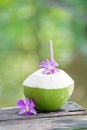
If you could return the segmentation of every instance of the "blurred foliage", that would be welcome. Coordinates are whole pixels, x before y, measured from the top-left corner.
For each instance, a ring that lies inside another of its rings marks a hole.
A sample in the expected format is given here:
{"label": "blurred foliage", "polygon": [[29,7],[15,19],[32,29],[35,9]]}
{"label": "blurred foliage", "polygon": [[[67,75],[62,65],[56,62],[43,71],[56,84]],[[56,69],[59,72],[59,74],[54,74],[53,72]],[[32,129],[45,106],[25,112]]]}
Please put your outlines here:
{"label": "blurred foliage", "polygon": [[[87,24],[86,20],[87,16],[86,17],[87,9],[87,1],[85,0],[72,0],[74,1],[66,0],[54,0],[56,1],[48,0],[43,0],[45,1],[39,0],[38,1],[32,0],[0,0],[0,75],[0,107],[15,105],[18,98],[22,98],[23,96],[23,92],[22,83],[23,81],[26,77],[37,69],[41,60],[48,58],[49,59],[50,58],[49,53],[49,40],[52,39],[54,44],[54,51],[55,59],[60,62],[60,67],[64,69],[68,68],[71,64],[73,64],[75,54],[77,54],[74,52],[79,52],[82,56],[87,58]],[[69,73],[72,72],[71,70]]]}

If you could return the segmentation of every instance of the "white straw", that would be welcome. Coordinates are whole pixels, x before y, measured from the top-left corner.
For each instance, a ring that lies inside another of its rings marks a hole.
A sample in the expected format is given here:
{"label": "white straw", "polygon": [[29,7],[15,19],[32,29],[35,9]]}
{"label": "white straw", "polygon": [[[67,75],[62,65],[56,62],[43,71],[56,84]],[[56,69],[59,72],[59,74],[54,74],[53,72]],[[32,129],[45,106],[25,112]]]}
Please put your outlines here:
{"label": "white straw", "polygon": [[53,44],[51,39],[50,41],[50,53],[51,61],[55,60],[54,59],[53,50]]}

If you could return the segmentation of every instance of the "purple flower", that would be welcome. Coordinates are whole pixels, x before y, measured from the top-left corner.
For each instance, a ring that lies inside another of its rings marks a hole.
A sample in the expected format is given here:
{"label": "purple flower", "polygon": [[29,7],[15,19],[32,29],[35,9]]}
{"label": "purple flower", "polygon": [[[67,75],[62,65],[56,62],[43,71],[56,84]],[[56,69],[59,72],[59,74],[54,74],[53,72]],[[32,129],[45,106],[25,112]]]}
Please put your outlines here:
{"label": "purple flower", "polygon": [[46,60],[48,61],[43,61],[40,63],[40,67],[46,68],[41,72],[44,74],[52,74],[58,71],[59,71],[56,67],[60,65],[54,60],[52,61]]}
{"label": "purple flower", "polygon": [[31,113],[36,114],[37,114],[36,110],[34,109],[35,105],[36,104],[32,101],[34,100],[29,100],[27,97],[24,102],[24,100],[19,100],[17,103],[17,104],[20,108],[20,109],[18,113],[18,114],[22,115],[20,114],[26,113],[26,115],[30,115]]}

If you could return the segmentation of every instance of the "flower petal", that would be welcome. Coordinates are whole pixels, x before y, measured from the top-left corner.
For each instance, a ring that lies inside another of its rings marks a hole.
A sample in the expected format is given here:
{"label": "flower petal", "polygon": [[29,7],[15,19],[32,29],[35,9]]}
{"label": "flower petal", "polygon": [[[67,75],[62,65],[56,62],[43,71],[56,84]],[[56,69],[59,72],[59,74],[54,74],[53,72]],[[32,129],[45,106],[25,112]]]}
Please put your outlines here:
{"label": "flower petal", "polygon": [[17,103],[17,105],[21,107],[25,107],[25,104],[23,100],[19,100]]}
{"label": "flower petal", "polygon": [[40,64],[40,67],[47,67],[47,62],[46,61],[42,61]]}
{"label": "flower petal", "polygon": [[21,108],[18,113],[20,115],[26,112],[26,109],[25,108]]}
{"label": "flower petal", "polygon": [[30,101],[27,97],[25,100],[26,100],[26,106],[30,106]]}
{"label": "flower petal", "polygon": [[32,108],[35,107],[35,104],[33,100],[31,100],[30,108],[31,106]]}
{"label": "flower petal", "polygon": [[54,66],[55,67],[59,65],[55,60],[50,62],[51,66]]}
{"label": "flower petal", "polygon": [[36,115],[37,113],[37,111],[33,108],[29,111],[32,113]]}
{"label": "flower petal", "polygon": [[55,72],[59,72],[61,71],[57,68],[55,68]]}
{"label": "flower petal", "polygon": [[49,69],[47,68],[46,68],[41,72],[44,74],[45,74],[49,73]]}

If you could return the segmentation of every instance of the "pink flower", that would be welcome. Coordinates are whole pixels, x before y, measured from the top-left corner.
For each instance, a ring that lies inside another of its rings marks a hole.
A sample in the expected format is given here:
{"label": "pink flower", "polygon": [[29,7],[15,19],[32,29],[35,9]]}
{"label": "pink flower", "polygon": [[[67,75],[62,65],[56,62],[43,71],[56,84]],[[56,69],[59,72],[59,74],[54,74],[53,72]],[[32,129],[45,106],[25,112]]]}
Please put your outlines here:
{"label": "pink flower", "polygon": [[56,67],[60,65],[54,60],[52,61],[46,60],[48,61],[43,61],[40,63],[40,67],[46,68],[41,72],[44,74],[52,74],[58,71],[59,71]]}
{"label": "pink flower", "polygon": [[60,70],[55,67],[59,66],[59,65],[54,59],[53,51],[53,47],[52,40],[50,40],[50,55],[51,61],[47,60],[48,61],[43,61],[40,63],[40,67],[43,67],[45,69],[41,72],[44,74],[52,74]]}
{"label": "pink flower", "polygon": [[17,104],[20,108],[20,109],[18,113],[18,114],[22,115],[20,114],[26,113],[26,115],[30,115],[31,113],[36,114],[37,114],[36,110],[34,109],[35,105],[36,104],[32,101],[34,100],[29,100],[27,97],[24,102],[24,100],[19,100],[17,103]]}

